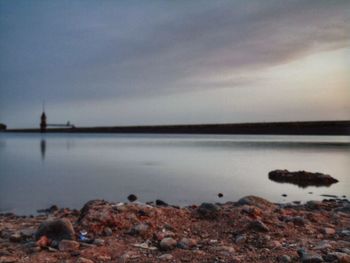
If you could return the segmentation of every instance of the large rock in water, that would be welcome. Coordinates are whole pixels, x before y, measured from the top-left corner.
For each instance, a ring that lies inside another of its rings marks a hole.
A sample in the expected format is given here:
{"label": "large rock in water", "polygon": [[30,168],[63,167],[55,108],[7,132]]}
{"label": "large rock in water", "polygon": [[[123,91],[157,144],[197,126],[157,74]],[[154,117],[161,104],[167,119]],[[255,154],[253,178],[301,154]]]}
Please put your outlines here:
{"label": "large rock in water", "polygon": [[55,220],[49,220],[42,223],[39,227],[35,234],[35,239],[38,240],[43,236],[45,236],[50,239],[60,241],[64,239],[69,240],[73,240],[74,238],[75,232],[73,227],[70,221],[66,219],[57,219]]}
{"label": "large rock in water", "polygon": [[299,171],[291,172],[287,170],[274,170],[269,173],[269,179],[276,182],[283,183],[289,183],[297,185],[301,187],[314,186],[330,186],[330,185],[338,182],[338,180],[334,178],[329,175],[316,172],[316,173],[309,172],[305,171]]}

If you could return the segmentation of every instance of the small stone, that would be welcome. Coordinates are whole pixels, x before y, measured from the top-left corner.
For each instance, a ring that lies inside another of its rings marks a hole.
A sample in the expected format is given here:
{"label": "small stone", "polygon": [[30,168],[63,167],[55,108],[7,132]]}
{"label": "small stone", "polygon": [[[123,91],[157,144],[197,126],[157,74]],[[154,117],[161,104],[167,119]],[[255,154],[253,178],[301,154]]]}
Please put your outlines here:
{"label": "small stone", "polygon": [[300,216],[297,216],[293,217],[287,217],[285,221],[287,222],[291,222],[295,225],[300,226],[304,226],[306,224],[306,220],[302,217]]}
{"label": "small stone", "polygon": [[200,216],[201,217],[207,219],[215,219],[218,217],[220,209],[217,205],[210,203],[203,203],[198,207],[197,212]]}
{"label": "small stone", "polygon": [[61,240],[59,244],[59,250],[62,251],[75,251],[79,249],[80,245],[78,242],[71,240]]}
{"label": "small stone", "polygon": [[131,194],[127,197],[130,202],[133,202],[137,200],[138,199],[136,195],[132,194]]}
{"label": "small stone", "polygon": [[269,243],[269,247],[272,248],[281,248],[282,246],[282,245],[279,241],[275,240],[274,240],[270,242]]}
{"label": "small stone", "polygon": [[197,241],[195,239],[187,238],[183,238],[178,242],[177,246],[182,249],[189,249],[195,247],[197,245]]}
{"label": "small stone", "polygon": [[52,240],[56,240],[60,241],[64,239],[67,240],[73,240],[75,234],[74,229],[70,221],[66,219],[58,219],[56,220],[51,220],[43,222],[39,227],[35,234],[35,240],[39,240],[41,236],[45,236]]}
{"label": "small stone", "polygon": [[172,260],[173,258],[174,257],[170,254],[164,254],[160,256],[159,255],[158,259],[163,260]]}
{"label": "small stone", "polygon": [[162,206],[166,207],[170,205],[169,204],[161,200],[157,199],[156,201],[156,205],[158,206]]}
{"label": "small stone", "polygon": [[324,262],[321,256],[316,254],[310,254],[305,251],[306,250],[302,248],[297,251],[299,255],[301,258],[301,262],[304,263],[319,263]]}
{"label": "small stone", "polygon": [[287,194],[282,194],[283,197],[287,197]]}
{"label": "small stone", "polygon": [[42,236],[36,243],[36,245],[42,248],[47,247],[48,247],[49,243],[49,239],[45,236]]}
{"label": "small stone", "polygon": [[170,238],[165,238],[162,240],[161,240],[160,244],[160,248],[163,250],[171,250],[175,248],[177,244],[176,240],[172,238],[168,237]]}
{"label": "small stone", "polygon": [[11,256],[0,256],[0,262],[3,263],[14,263],[18,262],[18,258]]}
{"label": "small stone", "polygon": [[35,233],[35,229],[31,228],[25,228],[27,229],[22,229],[20,232],[21,236],[25,239],[29,239],[33,237]]}
{"label": "small stone", "polygon": [[346,237],[350,237],[350,230],[345,229],[340,231],[340,235]]}
{"label": "small stone", "polygon": [[255,220],[249,223],[248,228],[259,232],[268,232],[269,230],[269,229],[262,221],[258,220]]}
{"label": "small stone", "polygon": [[350,262],[350,255],[345,254],[347,253],[336,252],[332,252],[330,253],[329,253],[325,256],[324,257],[325,261],[329,262],[333,262],[335,261],[343,263],[347,263]]}
{"label": "small stone", "polygon": [[218,193],[218,197],[221,198],[224,196],[222,193]]}
{"label": "small stone", "polygon": [[280,257],[278,262],[281,263],[289,263],[293,261],[291,259],[288,255],[284,255]]}
{"label": "small stone", "polygon": [[105,242],[103,239],[94,239],[93,244],[99,246],[103,246]]}
{"label": "small stone", "polygon": [[255,196],[251,195],[252,196],[246,196],[238,200],[238,205],[253,205],[258,207],[262,209],[269,208],[274,208],[275,206],[274,204],[268,201],[267,200],[260,197]]}
{"label": "small stone", "polygon": [[235,243],[238,244],[244,243],[246,240],[246,235],[238,235],[235,239]]}
{"label": "small stone", "polygon": [[91,260],[83,257],[79,257],[76,262],[77,263],[93,263],[95,262]]}
{"label": "small stone", "polygon": [[113,232],[111,228],[107,227],[105,228],[104,229],[104,234],[107,236],[112,236],[113,234]]}
{"label": "small stone", "polygon": [[334,235],[336,233],[335,229],[327,227],[326,227],[322,229],[322,232],[327,235]]}
{"label": "small stone", "polygon": [[149,228],[149,225],[144,223],[142,223],[137,225],[136,225],[131,228],[128,233],[132,235],[141,235],[141,236],[146,234]]}
{"label": "small stone", "polygon": [[11,242],[15,242],[17,243],[22,241],[22,237],[20,233],[16,233],[12,234],[9,238],[9,239]]}
{"label": "small stone", "polygon": [[317,250],[322,250],[332,248],[332,247],[328,241],[323,240],[323,241],[320,242],[312,249]]}
{"label": "small stone", "polygon": [[168,237],[175,237],[175,233],[171,231],[161,231],[163,232],[159,232],[155,234],[155,238],[159,241],[160,241],[165,238]]}

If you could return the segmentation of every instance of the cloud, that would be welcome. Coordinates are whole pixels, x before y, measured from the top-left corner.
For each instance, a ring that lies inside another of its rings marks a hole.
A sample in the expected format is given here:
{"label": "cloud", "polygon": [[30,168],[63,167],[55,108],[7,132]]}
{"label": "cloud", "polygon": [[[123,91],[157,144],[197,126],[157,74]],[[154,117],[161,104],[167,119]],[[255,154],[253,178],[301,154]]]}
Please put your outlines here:
{"label": "cloud", "polygon": [[331,50],[349,47],[350,1],[334,0],[335,1],[292,0],[284,1],[270,0],[266,1],[153,1],[148,2],[120,1],[116,2],[86,1],[82,2],[60,1],[54,2],[30,1],[0,1],[0,75],[1,107],[8,108],[10,104],[23,104],[37,103],[43,99],[54,102],[81,101],[95,99],[141,97],[211,89],[245,87],[264,80],[255,73],[267,68],[296,60],[308,55],[326,50]]}

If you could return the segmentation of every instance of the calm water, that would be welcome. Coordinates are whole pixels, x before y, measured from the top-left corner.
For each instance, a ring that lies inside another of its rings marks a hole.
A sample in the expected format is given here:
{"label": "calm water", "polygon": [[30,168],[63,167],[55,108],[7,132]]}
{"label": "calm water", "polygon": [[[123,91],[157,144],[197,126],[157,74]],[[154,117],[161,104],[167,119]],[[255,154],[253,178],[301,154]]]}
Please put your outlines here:
{"label": "calm water", "polygon": [[[35,213],[37,209],[49,207],[53,203],[61,207],[80,208],[87,200],[101,198],[112,201],[125,201],[130,192],[136,194],[140,201],[150,201],[158,198],[173,204],[185,205],[194,203],[236,200],[244,195],[253,194],[278,202],[301,201],[323,199],[322,194],[343,195],[350,196],[350,137],[302,136],[265,136],[155,135],[68,134],[0,134],[0,212],[13,212],[21,214]],[[329,187],[313,187],[303,188],[290,184],[279,184],[268,179],[268,171],[282,169],[317,171],[327,173],[337,178],[340,182]],[[216,196],[221,191],[225,198],[220,199]],[[282,197],[284,193],[289,197]]]}

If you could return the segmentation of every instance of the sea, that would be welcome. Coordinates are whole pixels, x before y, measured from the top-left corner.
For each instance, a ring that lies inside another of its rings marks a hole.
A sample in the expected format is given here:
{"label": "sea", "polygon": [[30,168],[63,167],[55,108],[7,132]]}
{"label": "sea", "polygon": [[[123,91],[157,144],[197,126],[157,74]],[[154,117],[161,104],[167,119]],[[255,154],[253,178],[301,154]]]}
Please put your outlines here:
{"label": "sea", "polygon": [[[128,202],[128,194],[135,194],[140,202],[149,202],[159,199],[173,205],[183,206],[208,202],[219,202],[236,201],[245,195],[256,195],[277,203],[303,202],[328,198],[350,198],[350,136],[298,136],[242,135],[199,135],[133,134],[107,134],[49,133],[45,134],[31,133],[0,133],[0,213],[15,213],[21,215],[36,214],[38,209],[49,208],[51,205],[79,209],[88,201],[94,199],[102,199],[113,202]],[[268,179],[268,173],[275,169],[301,170],[326,173],[340,181],[328,187],[303,186],[287,183],[279,183]],[[224,197],[218,198],[220,192]]]}

